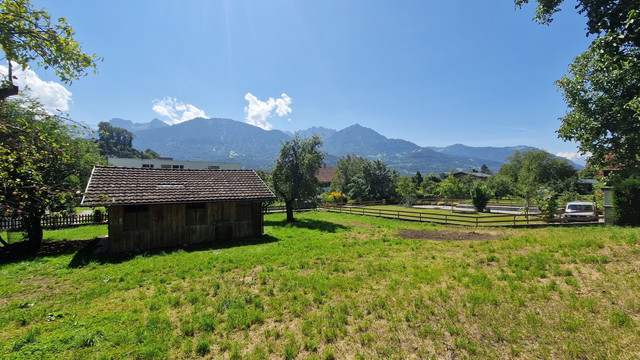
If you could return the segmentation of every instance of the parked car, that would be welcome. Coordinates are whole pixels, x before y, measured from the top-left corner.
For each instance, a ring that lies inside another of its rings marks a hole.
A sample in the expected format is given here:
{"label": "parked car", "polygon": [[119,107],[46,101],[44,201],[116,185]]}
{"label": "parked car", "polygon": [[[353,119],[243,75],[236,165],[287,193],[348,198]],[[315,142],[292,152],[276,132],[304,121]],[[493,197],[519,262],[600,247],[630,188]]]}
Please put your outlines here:
{"label": "parked car", "polygon": [[[583,219],[597,216],[595,212],[594,204],[591,202],[585,202],[575,201],[567,204],[565,208],[565,213],[561,216],[565,219],[579,221]],[[591,219],[586,220],[590,221]]]}

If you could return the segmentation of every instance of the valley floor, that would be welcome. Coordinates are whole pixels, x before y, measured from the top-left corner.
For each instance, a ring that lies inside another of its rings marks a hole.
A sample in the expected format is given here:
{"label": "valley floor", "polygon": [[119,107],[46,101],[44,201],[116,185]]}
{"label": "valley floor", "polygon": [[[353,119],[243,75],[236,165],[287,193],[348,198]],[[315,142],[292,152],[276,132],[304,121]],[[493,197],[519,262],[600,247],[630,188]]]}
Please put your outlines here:
{"label": "valley floor", "polygon": [[[207,357],[237,359],[292,358],[342,359],[347,358],[639,358],[640,346],[640,229],[608,227],[525,229],[473,229],[323,212],[296,213],[297,223],[287,225],[284,213],[265,216],[265,237],[197,249],[137,255],[93,256],[89,248],[33,257],[0,264],[0,357],[5,358],[192,358]],[[107,230],[104,225],[87,233],[94,237]],[[57,241],[65,238],[64,232],[51,234]]]}

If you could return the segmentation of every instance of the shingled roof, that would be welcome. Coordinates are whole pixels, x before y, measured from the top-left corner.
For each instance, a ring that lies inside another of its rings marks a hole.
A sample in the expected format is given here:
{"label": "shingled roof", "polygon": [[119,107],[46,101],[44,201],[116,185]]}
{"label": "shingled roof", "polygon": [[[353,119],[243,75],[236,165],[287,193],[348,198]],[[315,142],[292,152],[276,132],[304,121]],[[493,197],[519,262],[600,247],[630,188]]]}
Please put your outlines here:
{"label": "shingled roof", "polygon": [[257,174],[252,170],[191,170],[136,168],[97,166],[93,169],[81,205],[90,206],[102,206],[140,204],[182,203],[226,201],[261,200],[274,200],[275,196]]}

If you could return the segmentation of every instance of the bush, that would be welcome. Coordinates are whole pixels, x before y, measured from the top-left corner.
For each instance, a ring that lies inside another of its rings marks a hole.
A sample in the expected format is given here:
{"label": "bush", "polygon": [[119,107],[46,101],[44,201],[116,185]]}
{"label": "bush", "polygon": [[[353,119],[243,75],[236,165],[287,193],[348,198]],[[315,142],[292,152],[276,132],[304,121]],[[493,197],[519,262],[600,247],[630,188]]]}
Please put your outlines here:
{"label": "bush", "polygon": [[545,214],[545,218],[553,218],[552,212],[553,213],[557,212],[558,208],[558,203],[556,194],[552,191],[548,191],[541,194],[537,200],[537,206],[541,213]]}
{"label": "bush", "polygon": [[475,183],[471,189],[471,197],[474,207],[477,212],[481,212],[485,211],[487,205],[491,197],[491,196],[487,188],[483,184]]}
{"label": "bush", "polygon": [[629,226],[636,226],[640,225],[640,178],[632,177],[615,184],[613,188],[612,200],[614,208],[614,221],[616,225]]}
{"label": "bush", "polygon": [[104,219],[104,215],[105,217],[104,211],[98,208],[96,208],[95,210],[94,208],[93,214],[94,222],[102,222]]}

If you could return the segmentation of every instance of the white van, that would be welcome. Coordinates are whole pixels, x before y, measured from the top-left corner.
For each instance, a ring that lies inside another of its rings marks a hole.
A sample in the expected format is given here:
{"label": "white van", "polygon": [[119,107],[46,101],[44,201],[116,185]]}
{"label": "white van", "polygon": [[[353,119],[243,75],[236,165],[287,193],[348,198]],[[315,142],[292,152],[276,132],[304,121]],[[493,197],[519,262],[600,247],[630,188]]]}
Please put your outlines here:
{"label": "white van", "polygon": [[572,219],[579,220],[579,218],[592,217],[596,216],[594,205],[592,202],[586,202],[574,201],[576,202],[571,202],[567,204],[565,208],[565,212],[562,217],[568,219]]}

